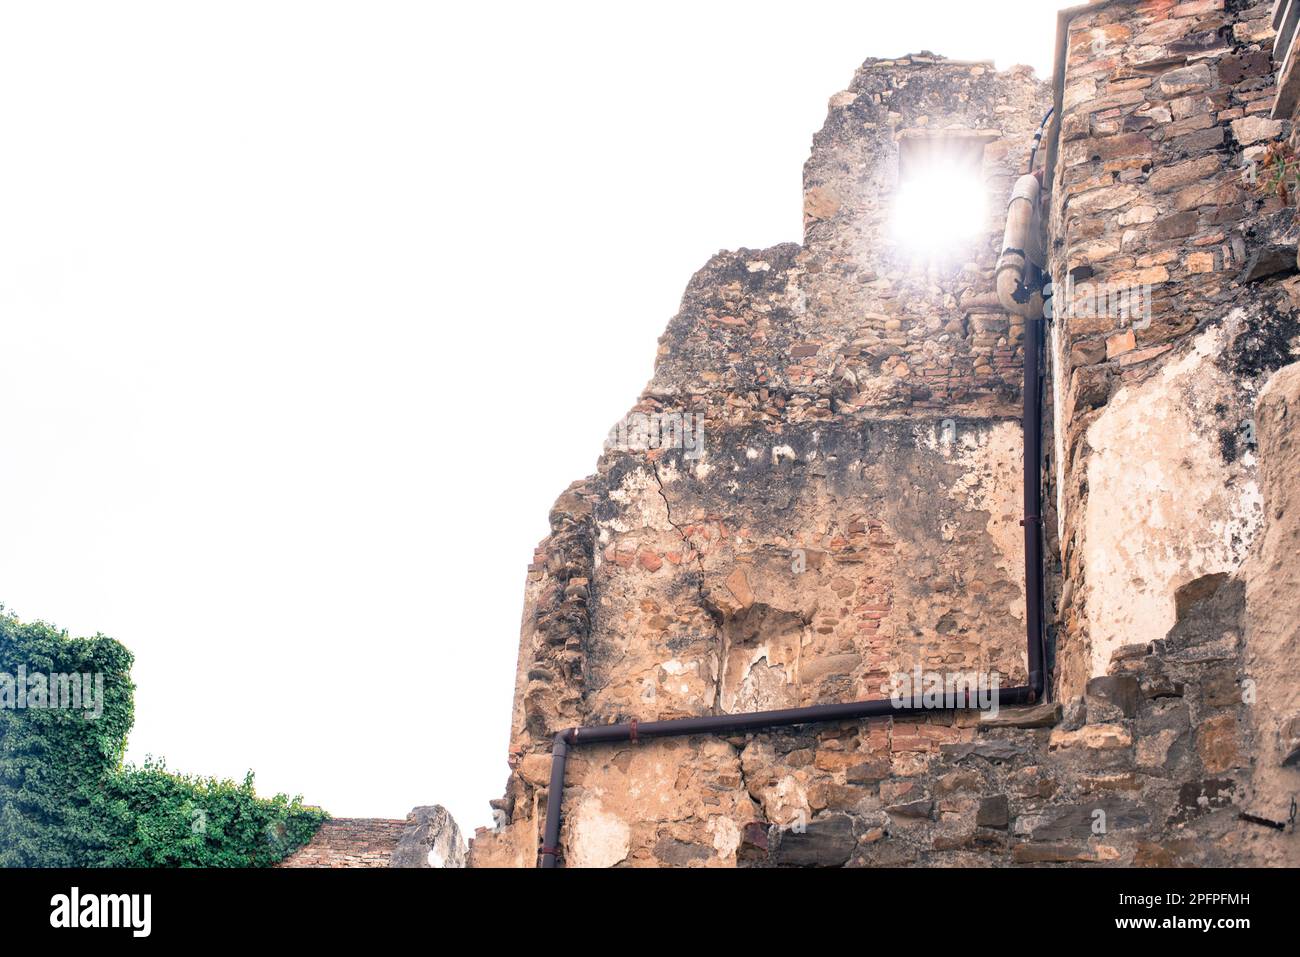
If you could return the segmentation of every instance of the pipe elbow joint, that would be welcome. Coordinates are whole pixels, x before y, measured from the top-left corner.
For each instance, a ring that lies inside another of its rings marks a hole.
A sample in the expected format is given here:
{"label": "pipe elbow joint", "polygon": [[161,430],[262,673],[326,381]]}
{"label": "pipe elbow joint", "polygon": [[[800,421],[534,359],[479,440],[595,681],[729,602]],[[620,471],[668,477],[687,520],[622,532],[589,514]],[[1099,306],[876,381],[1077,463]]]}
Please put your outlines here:
{"label": "pipe elbow joint", "polygon": [[1002,252],[996,267],[996,285],[999,302],[1005,310],[1028,319],[1041,315],[1042,297],[1037,292],[1027,293],[1024,283],[1030,262],[1039,263],[1043,259],[1038,212],[1040,185],[1038,178],[1031,173],[1017,179],[1008,202]]}
{"label": "pipe elbow joint", "polygon": [[996,291],[1000,305],[1009,312],[1018,313],[1022,306],[1015,301],[1015,296],[1021,285],[1024,272],[1025,262],[1023,254],[1012,250],[1005,250],[998,261],[995,275]]}
{"label": "pipe elbow joint", "polygon": [[1029,290],[1023,285],[1028,261],[1021,251],[1014,249],[1008,249],[1003,252],[997,265],[995,277],[996,291],[999,303],[1006,311],[1027,319],[1037,319],[1043,315],[1044,301],[1041,290]]}

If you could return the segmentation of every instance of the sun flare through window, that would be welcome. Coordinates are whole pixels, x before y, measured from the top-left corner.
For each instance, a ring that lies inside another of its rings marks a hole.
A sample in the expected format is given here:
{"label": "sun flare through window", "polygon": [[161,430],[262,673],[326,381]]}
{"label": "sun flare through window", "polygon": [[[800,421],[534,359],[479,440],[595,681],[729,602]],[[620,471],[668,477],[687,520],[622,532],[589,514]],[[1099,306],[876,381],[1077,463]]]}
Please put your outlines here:
{"label": "sun flare through window", "polygon": [[992,132],[908,130],[899,136],[899,178],[891,215],[892,237],[909,258],[933,261],[953,258],[967,249],[984,233],[990,231],[987,189],[983,173],[984,145],[998,134]]}

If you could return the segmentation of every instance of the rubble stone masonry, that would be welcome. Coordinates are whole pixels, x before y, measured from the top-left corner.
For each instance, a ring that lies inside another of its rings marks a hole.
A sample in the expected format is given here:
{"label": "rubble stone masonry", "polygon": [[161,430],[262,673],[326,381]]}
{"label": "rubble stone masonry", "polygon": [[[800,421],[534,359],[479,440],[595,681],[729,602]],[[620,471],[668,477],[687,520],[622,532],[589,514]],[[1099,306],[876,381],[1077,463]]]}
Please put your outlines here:
{"label": "rubble stone masonry", "polygon": [[[1294,676],[1300,644],[1254,581],[1295,582],[1295,515],[1268,510],[1295,497],[1294,478],[1262,457],[1291,455],[1286,433],[1300,414],[1300,381],[1275,372],[1298,358],[1291,208],[1243,179],[1243,170],[1290,127],[1271,118],[1273,71],[1268,4],[1148,0],[1102,4],[1072,20],[1048,226],[1052,285],[1081,297],[1088,282],[1152,289],[1150,321],[1074,308],[1058,293],[1049,330],[1046,481],[1049,627],[1054,703],[986,715],[948,711],[770,731],[579,747],[569,756],[561,861],[568,866],[706,866],[1296,863],[1287,797],[1298,789],[1288,750],[1287,673]],[[880,698],[897,672],[997,672],[1004,687],[1026,683],[1020,410],[1024,324],[999,306],[993,280],[1007,198],[1054,92],[1029,72],[926,55],[866,62],[831,105],[804,170],[804,242],[717,254],[692,280],[660,344],[655,373],[632,413],[702,415],[703,449],[608,446],[595,474],[561,494],[527,576],[506,794],[495,803],[501,827],[481,830],[471,845],[472,866],[534,866],[542,827],[553,733],[568,727]],[[918,261],[889,227],[902,164],[916,143],[972,154],[988,195],[985,229],[955,261]],[[1267,417],[1254,411],[1261,392],[1271,396]],[[1272,541],[1270,556],[1251,558],[1259,541]]]}

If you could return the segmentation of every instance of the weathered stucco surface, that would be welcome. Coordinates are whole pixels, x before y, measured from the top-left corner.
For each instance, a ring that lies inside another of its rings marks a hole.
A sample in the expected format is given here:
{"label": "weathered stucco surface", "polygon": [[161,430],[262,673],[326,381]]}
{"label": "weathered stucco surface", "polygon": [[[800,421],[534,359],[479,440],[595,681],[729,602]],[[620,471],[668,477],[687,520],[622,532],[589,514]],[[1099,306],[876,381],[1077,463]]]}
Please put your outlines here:
{"label": "weathered stucco surface", "polygon": [[[1255,771],[1250,811],[1267,820],[1286,821],[1294,816],[1300,761],[1300,682],[1296,681],[1300,655],[1300,365],[1294,362],[1272,376],[1263,390],[1257,408],[1265,523],[1242,577],[1247,581],[1245,623],[1246,673],[1254,703],[1251,713],[1255,740]],[[1261,847],[1269,862],[1300,866],[1300,845],[1293,841],[1280,847]]]}
{"label": "weathered stucco surface", "polygon": [[610,488],[595,512],[594,591],[600,596],[587,687],[590,704],[611,714],[635,714],[649,706],[661,717],[765,709],[878,696],[889,675],[915,665],[993,668],[1023,682],[1023,545],[1018,523],[1020,487],[1014,457],[1005,453],[1020,441],[1014,422],[962,421],[949,442],[940,440],[941,422],[881,422],[847,429],[834,423],[789,427],[777,439],[760,429],[735,430],[711,442],[711,451],[694,461],[669,453],[649,463],[636,456],[617,457],[605,473]]}
{"label": "weathered stucco surface", "polygon": [[[1245,558],[1262,517],[1253,451],[1225,462],[1219,429],[1224,407],[1234,402],[1237,384],[1211,360],[1222,352],[1229,329],[1217,325],[1198,335],[1184,355],[1166,364],[1150,379],[1120,388],[1086,430],[1092,453],[1087,463],[1088,503],[1084,522],[1083,563],[1088,569],[1088,617],[1093,675],[1105,674],[1112,653],[1121,645],[1161,638],[1175,624],[1175,591],[1183,584],[1211,573],[1236,571]],[[1238,309],[1233,325],[1246,321]]]}
{"label": "weathered stucco surface", "polygon": [[[1058,294],[1052,331],[1053,485],[1061,577],[1052,583],[1057,606],[1056,679],[1062,696],[1080,695],[1089,677],[1104,674],[1116,647],[1161,637],[1174,623],[1174,590],[1204,575],[1241,568],[1261,518],[1252,418],[1255,399],[1269,372],[1293,359],[1288,342],[1296,333],[1295,302],[1281,277],[1294,270],[1295,256],[1277,258],[1275,235],[1289,231],[1294,217],[1277,196],[1252,187],[1245,172],[1289,126],[1268,117],[1275,87],[1271,53],[1270,4],[1216,0],[1178,4],[1149,1],[1106,4],[1071,21],[1059,161],[1051,199],[1051,272]],[[1112,290],[1139,291],[1146,309],[1134,316],[1099,298]]]}

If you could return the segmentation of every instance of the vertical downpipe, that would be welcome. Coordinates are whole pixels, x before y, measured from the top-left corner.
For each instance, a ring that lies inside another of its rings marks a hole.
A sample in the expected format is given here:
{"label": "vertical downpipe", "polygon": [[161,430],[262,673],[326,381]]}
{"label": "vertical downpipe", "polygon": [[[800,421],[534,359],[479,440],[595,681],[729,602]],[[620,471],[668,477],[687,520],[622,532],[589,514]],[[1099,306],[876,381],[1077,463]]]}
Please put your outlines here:
{"label": "vertical downpipe", "polygon": [[545,825],[541,854],[540,866],[545,869],[555,868],[558,849],[564,783],[567,760],[568,743],[566,739],[571,731],[561,731],[553,738],[551,772],[547,798]]}
{"label": "vertical downpipe", "polygon": [[[1042,599],[1043,584],[1041,520],[1042,402],[1040,370],[1044,319],[1041,310],[1035,310],[1036,315],[1025,316],[1023,410],[1024,473],[1023,478],[1025,551],[1026,617],[1029,687],[1041,701],[1047,698],[1044,665]],[[1027,270],[1037,272],[1036,267],[1026,263]]]}
{"label": "vertical downpipe", "polygon": [[1038,218],[1041,186],[1037,173],[1028,173],[1018,178],[1009,201],[1002,248],[995,272],[998,297],[1005,310],[1024,319],[1024,379],[1022,405],[1024,514],[1022,520],[1025,536],[1025,588],[1028,683],[1033,700],[1046,699],[1045,651],[1043,645],[1043,583],[1041,526],[1042,404],[1040,365],[1043,337],[1044,309],[1039,270],[1034,261],[1043,259],[1044,251]]}

